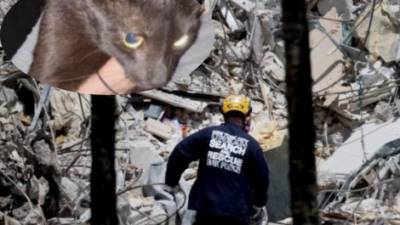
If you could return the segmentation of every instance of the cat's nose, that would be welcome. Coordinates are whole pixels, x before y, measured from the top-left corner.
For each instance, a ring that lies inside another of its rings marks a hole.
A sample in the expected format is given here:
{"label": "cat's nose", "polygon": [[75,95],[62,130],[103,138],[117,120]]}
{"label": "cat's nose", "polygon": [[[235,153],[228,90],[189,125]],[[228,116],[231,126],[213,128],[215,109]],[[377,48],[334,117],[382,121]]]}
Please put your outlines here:
{"label": "cat's nose", "polygon": [[149,80],[155,79],[160,76],[162,76],[163,77],[167,75],[167,68],[164,63],[155,63],[148,68],[148,72],[150,76],[148,76]]}
{"label": "cat's nose", "polygon": [[153,65],[155,66],[150,67],[148,71],[148,73],[147,80],[149,84],[158,87],[156,88],[164,86],[169,80],[170,74],[168,74],[168,70],[167,66],[163,63],[157,63]]}

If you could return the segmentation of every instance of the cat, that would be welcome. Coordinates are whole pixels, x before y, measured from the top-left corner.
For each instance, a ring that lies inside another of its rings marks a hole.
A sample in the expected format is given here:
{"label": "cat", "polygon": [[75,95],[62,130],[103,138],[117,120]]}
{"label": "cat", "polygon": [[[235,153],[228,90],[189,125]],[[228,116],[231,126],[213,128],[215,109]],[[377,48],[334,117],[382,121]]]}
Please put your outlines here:
{"label": "cat", "polygon": [[42,82],[68,90],[76,90],[81,82],[87,79],[90,74],[95,74],[102,65],[114,56],[124,69],[125,74],[129,80],[135,83],[135,92],[163,87],[170,79],[175,70],[180,58],[184,53],[195,41],[201,25],[201,16],[204,11],[203,6],[194,0],[47,0],[41,20],[38,40],[33,55],[33,61],[28,74]]}

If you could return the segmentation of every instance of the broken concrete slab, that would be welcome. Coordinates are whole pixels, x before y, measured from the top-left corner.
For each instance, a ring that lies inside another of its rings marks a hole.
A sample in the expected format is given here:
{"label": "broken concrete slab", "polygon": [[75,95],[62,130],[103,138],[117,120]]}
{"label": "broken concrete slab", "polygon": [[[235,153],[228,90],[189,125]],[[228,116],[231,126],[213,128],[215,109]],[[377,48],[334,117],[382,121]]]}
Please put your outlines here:
{"label": "broken concrete slab", "polygon": [[383,6],[382,9],[388,14],[391,19],[392,22],[397,26],[399,26],[400,24],[399,15],[400,17],[400,4],[398,1],[392,0],[382,1]]}
{"label": "broken concrete slab", "polygon": [[283,82],[285,79],[285,66],[280,60],[276,54],[272,52],[266,52],[263,58],[262,65],[262,69],[263,73],[268,75],[280,82]]}
{"label": "broken concrete slab", "polygon": [[48,220],[49,225],[67,225],[74,224],[76,222],[74,218],[53,218]]}
{"label": "broken concrete slab", "polygon": [[[350,98],[346,99],[348,106],[347,104],[347,109],[351,112],[355,112],[361,110],[365,107],[369,105],[380,101],[384,99],[388,99],[392,94],[392,90],[396,89],[396,85],[382,85],[381,87],[377,87],[373,89],[365,91],[366,92],[359,95],[357,94],[359,93],[354,93]],[[340,105],[342,102],[341,100]]]}
{"label": "broken concrete slab", "polygon": [[392,108],[389,103],[382,101],[376,105],[374,110],[375,112],[375,116],[377,119],[382,121],[385,122],[393,118],[393,115]]}
{"label": "broken concrete slab", "polygon": [[264,55],[267,50],[265,46],[269,46],[269,49],[273,49],[275,47],[275,43],[273,31],[274,22],[273,19],[273,15],[269,14],[263,10],[260,9],[250,14],[250,24],[252,32],[248,44],[251,48],[253,53],[254,61],[257,62],[261,62]]}
{"label": "broken concrete slab", "polygon": [[85,223],[89,222],[89,221],[91,217],[91,213],[90,209],[85,210],[79,217],[79,220],[76,222],[81,223]]}
{"label": "broken concrete slab", "polygon": [[222,14],[225,18],[225,20],[230,29],[233,31],[241,29],[243,26],[241,23],[235,16],[232,12],[231,9],[225,1],[218,1],[218,3],[217,3],[221,9]]}
{"label": "broken concrete slab", "polygon": [[390,0],[385,0],[378,2],[374,11],[372,24],[369,32],[369,28],[370,14],[372,3],[369,4],[369,5],[357,19],[356,24],[360,24],[358,28],[355,31],[356,36],[362,40],[364,40],[368,31],[368,39],[365,46],[369,51],[375,58],[380,57],[386,62],[398,61],[400,58],[400,34],[398,31],[399,27],[398,24],[393,23],[393,21],[390,15],[391,13],[387,11],[387,6]]}
{"label": "broken concrete slab", "polygon": [[[8,107],[13,105],[17,104],[18,100],[18,97],[13,89],[3,86],[1,86],[1,90],[2,94],[0,96],[0,103],[3,104]],[[9,107],[11,108],[13,107]]]}
{"label": "broken concrete slab", "polygon": [[198,94],[202,94],[212,96],[227,96],[230,92],[230,86],[226,84],[226,79],[224,79],[225,73],[228,74],[227,68],[222,67],[221,71],[216,71],[210,70],[211,74],[205,72],[201,70],[197,70],[190,74],[187,80],[187,83],[182,84],[180,83],[170,83],[162,90],[173,91],[177,91],[175,90],[183,91],[187,93]]}
{"label": "broken concrete slab", "polygon": [[63,177],[61,180],[61,186],[62,190],[68,197],[70,201],[74,201],[78,198],[79,194],[79,186],[72,181],[68,178],[67,177]]}
{"label": "broken concrete slab", "polygon": [[146,97],[158,100],[173,106],[183,108],[190,111],[195,112],[201,112],[207,107],[207,103],[203,101],[199,101],[195,100],[185,97],[183,97],[165,92],[158,90],[149,90],[151,91],[140,92],[140,95],[142,95]]}
{"label": "broken concrete slab", "polygon": [[277,148],[281,147],[284,143],[285,136],[286,136],[284,131],[279,128],[278,123],[277,121],[265,121],[267,120],[262,121],[260,119],[253,123],[251,123],[255,125],[253,126],[251,132],[250,130],[250,135],[254,137],[260,145],[262,147],[263,151],[268,151]]}
{"label": "broken concrete slab", "polygon": [[[157,224],[160,223],[166,219],[168,215],[162,207],[156,204],[151,207],[143,207],[140,214],[145,215],[142,218],[135,221],[131,221],[138,225]],[[143,211],[143,210],[147,208],[147,211]]]}
{"label": "broken concrete slab", "polygon": [[164,139],[167,140],[172,138],[176,132],[176,127],[172,126],[171,124],[167,124],[151,118],[149,118],[145,121],[145,125],[144,129],[148,132],[156,136]]}
{"label": "broken concrete slab", "polygon": [[400,129],[400,120],[392,120],[382,124],[363,124],[360,128],[356,129],[350,137],[334,152],[332,156],[319,166],[318,171],[318,175],[319,179],[330,179],[333,177],[338,182],[343,182],[356,172],[363,164],[366,161],[372,158],[385,144],[390,142],[399,138],[397,133]]}
{"label": "broken concrete slab", "polygon": [[147,181],[149,175],[149,171],[151,167],[151,165],[156,164],[158,164],[164,162],[164,160],[159,154],[156,150],[154,145],[147,139],[143,139],[141,140],[139,139],[132,142],[130,148],[129,154],[130,160],[130,164],[133,165],[138,168],[143,169],[143,173],[139,180],[137,181],[138,183],[139,184]]}
{"label": "broken concrete slab", "polygon": [[[333,94],[339,92],[348,90],[348,87],[342,87],[341,80],[344,76],[343,69],[344,71],[344,55],[338,48],[338,43],[340,42],[342,34],[342,29],[341,24],[333,21],[319,19],[314,28],[310,32],[310,38],[311,60],[313,84],[313,93],[320,95],[324,95],[324,99],[321,105],[328,107],[337,99],[337,94]],[[325,14],[327,17],[340,19],[335,8],[333,8]]]}
{"label": "broken concrete slab", "polygon": [[[348,178],[344,184],[334,188],[340,188],[341,191],[334,193],[325,193],[329,196],[325,197],[326,206],[322,206],[322,211],[325,215],[329,214],[337,219],[347,220],[350,215],[359,221],[376,221],[383,217],[388,219],[388,221],[395,220],[400,218],[393,206],[397,205],[396,197],[399,193],[400,187],[398,176],[400,172],[398,165],[400,157],[400,139],[396,139],[385,144],[372,158],[365,161],[360,169],[359,169]],[[324,220],[330,221],[335,218],[325,218]]]}

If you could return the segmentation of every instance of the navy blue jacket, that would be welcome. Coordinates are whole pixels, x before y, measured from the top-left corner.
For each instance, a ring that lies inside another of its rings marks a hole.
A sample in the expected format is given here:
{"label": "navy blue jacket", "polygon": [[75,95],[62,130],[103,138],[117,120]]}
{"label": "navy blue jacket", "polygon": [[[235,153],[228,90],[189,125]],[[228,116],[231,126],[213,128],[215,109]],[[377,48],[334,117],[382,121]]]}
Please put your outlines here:
{"label": "navy blue jacket", "polygon": [[205,128],[189,136],[180,142],[174,149],[169,158],[166,174],[166,184],[172,187],[177,185],[183,172],[191,161],[200,159],[197,179],[192,187],[189,198],[189,209],[196,210],[198,215],[214,214],[233,218],[242,223],[248,223],[251,215],[252,204],[259,207],[265,206],[267,199],[267,192],[269,181],[269,172],[267,164],[259,144],[249,135],[238,126],[231,123],[226,123],[221,125]]}

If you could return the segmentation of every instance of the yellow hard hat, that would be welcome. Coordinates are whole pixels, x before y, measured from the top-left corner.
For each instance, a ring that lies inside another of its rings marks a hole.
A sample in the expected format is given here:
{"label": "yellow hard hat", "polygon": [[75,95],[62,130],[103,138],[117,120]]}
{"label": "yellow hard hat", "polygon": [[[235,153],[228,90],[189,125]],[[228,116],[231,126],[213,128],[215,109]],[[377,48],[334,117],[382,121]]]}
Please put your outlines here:
{"label": "yellow hard hat", "polygon": [[250,112],[251,108],[250,103],[250,99],[247,97],[243,95],[229,95],[223,100],[222,107],[222,113],[225,114],[231,111],[238,111],[246,115]]}

